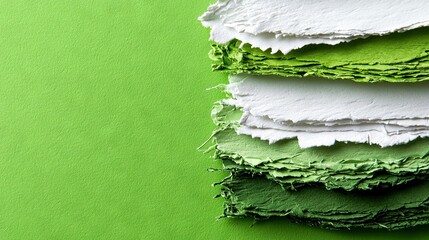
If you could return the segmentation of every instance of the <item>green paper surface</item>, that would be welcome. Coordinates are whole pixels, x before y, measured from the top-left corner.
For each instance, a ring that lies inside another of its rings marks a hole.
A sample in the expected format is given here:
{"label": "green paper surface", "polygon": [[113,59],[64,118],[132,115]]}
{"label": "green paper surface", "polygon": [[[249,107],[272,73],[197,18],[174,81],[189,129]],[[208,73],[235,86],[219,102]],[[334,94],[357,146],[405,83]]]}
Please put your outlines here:
{"label": "green paper surface", "polygon": [[214,133],[215,154],[214,158],[222,160],[224,169],[233,170],[238,169],[253,173],[263,174],[267,178],[282,184],[284,188],[296,188],[304,185],[313,184],[322,185],[329,189],[341,189],[349,191],[357,189],[368,190],[377,187],[388,187],[403,184],[416,179],[427,179],[429,171],[429,157],[428,150],[429,138],[415,140],[407,144],[384,148],[375,145],[347,143],[337,143],[333,146],[325,147],[316,147],[304,149],[300,148],[296,139],[284,140],[273,144],[247,135],[238,135],[234,130],[239,127],[239,120],[242,112],[232,106],[216,103],[213,109],[212,114],[214,123],[220,127]]}
{"label": "green paper surface", "polygon": [[295,224],[280,219],[254,224],[252,219],[227,219],[216,221],[216,217],[222,214],[222,199],[212,199],[220,190],[210,184],[222,180],[225,174],[207,172],[208,167],[220,167],[220,163],[212,161],[205,155],[195,150],[208,136],[214,127],[210,117],[210,110],[214,102],[224,96],[216,91],[205,91],[221,81],[227,83],[227,76],[210,71],[211,61],[207,58],[209,30],[202,27],[197,17],[206,10],[211,1],[166,1],[132,0],[116,1],[98,0],[48,1],[0,0],[0,154],[0,239],[10,240],[35,239],[104,239],[132,240],[173,239],[263,239],[336,240],[428,239],[427,226],[397,232],[375,231],[332,231]]}
{"label": "green paper surface", "polygon": [[210,53],[210,58],[214,61],[213,70],[234,73],[273,74],[289,77],[313,76],[334,79],[347,79],[359,82],[375,82],[379,81],[396,82],[416,82],[429,80],[429,28],[421,28],[400,33],[395,33],[383,36],[374,36],[332,46],[323,44],[307,46],[301,49],[295,50],[285,55],[281,53],[272,54],[268,51],[264,52],[247,44],[241,47],[241,42],[234,40],[226,44],[214,44]]}

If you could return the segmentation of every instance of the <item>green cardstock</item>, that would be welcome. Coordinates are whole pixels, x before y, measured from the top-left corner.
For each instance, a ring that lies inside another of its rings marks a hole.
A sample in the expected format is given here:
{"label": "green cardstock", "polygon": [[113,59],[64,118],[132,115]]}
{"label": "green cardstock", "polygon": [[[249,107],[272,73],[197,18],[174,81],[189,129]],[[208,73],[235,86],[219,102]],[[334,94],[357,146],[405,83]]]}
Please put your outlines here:
{"label": "green cardstock", "polygon": [[220,189],[211,187],[211,183],[222,180],[224,174],[207,172],[208,167],[220,167],[220,163],[208,160],[207,156],[195,150],[214,128],[209,115],[214,101],[222,98],[224,94],[205,90],[221,81],[227,82],[227,76],[210,71],[211,61],[207,58],[209,30],[202,27],[197,19],[212,1],[86,0],[0,0],[0,164],[0,239],[5,240],[95,240],[135,240],[194,239],[275,240],[354,240],[358,239],[373,240],[426,240],[429,235],[426,227],[395,232],[379,231],[329,231],[277,220],[252,225],[253,219],[227,219],[216,221],[216,217],[221,214],[222,199],[213,199]]}

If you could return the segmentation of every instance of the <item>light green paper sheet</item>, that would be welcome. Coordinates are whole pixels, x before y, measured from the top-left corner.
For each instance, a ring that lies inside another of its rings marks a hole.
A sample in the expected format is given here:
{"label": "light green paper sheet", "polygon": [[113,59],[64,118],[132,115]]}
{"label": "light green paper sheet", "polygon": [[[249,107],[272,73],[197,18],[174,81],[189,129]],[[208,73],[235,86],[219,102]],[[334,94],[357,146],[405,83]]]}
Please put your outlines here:
{"label": "light green paper sheet", "polygon": [[313,76],[334,79],[347,79],[359,82],[376,82],[380,81],[395,82],[417,82],[429,80],[429,28],[421,28],[414,30],[382,36],[374,36],[332,46],[323,44],[307,46],[301,49],[292,51],[286,55],[280,53],[272,54],[268,51],[262,51],[247,45],[241,46],[240,42],[235,40],[224,45],[214,43],[209,55],[214,62],[212,67],[214,71],[220,71],[232,73],[271,74],[289,77]]}

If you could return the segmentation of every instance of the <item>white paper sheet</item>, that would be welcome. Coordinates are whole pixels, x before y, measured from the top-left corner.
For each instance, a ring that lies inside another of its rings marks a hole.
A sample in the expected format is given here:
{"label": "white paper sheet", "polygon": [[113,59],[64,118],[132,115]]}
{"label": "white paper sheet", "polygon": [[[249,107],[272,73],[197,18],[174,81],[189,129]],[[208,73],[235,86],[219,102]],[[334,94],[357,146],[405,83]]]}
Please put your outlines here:
{"label": "white paper sheet", "polygon": [[336,0],[263,0],[221,0],[209,7],[207,11],[199,18],[203,25],[211,28],[211,39],[219,43],[225,43],[235,38],[264,50],[271,48],[273,53],[279,50],[285,54],[293,49],[299,48],[309,44],[334,44],[372,35],[380,35],[408,30],[429,25],[429,2],[417,0],[356,0],[352,1]]}
{"label": "white paper sheet", "polygon": [[238,132],[267,140],[273,143],[283,139],[298,138],[301,147],[326,146],[333,145],[335,141],[377,144],[383,147],[406,143],[420,137],[429,137],[429,83],[407,84],[380,83],[370,84],[365,84],[348,81],[339,81],[310,78],[285,78],[274,76],[255,76],[242,74],[230,77],[230,83],[227,88],[232,94],[234,99],[225,102],[242,108],[244,112],[241,122],[241,127]]}

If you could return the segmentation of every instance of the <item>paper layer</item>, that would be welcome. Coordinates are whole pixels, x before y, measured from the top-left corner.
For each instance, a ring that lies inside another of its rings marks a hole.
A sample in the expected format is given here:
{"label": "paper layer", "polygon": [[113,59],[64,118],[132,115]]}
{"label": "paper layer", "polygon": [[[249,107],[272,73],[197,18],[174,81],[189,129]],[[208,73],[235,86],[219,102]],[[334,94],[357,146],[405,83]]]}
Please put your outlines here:
{"label": "paper layer", "polygon": [[279,50],[285,54],[291,50],[310,44],[317,44],[321,43],[334,44],[372,35],[382,35],[398,31],[404,31],[429,25],[429,17],[427,13],[429,9],[429,3],[413,0],[404,1],[400,0],[382,0],[378,1],[364,0],[358,0],[345,4],[340,0],[319,1],[315,0],[306,1],[292,0],[268,0],[264,1],[252,0],[221,0],[209,7],[207,12],[202,15],[200,19],[204,26],[212,28],[211,39],[219,43],[225,43],[233,39],[237,39],[264,50],[271,48],[273,53]]}
{"label": "paper layer", "polygon": [[276,183],[261,177],[238,173],[234,173],[222,182],[222,195],[225,199],[224,216],[229,217],[245,217],[265,218],[275,216],[287,217],[291,220],[332,229],[367,228],[383,228],[392,230],[415,226],[429,223],[429,181],[419,182],[398,188],[388,189],[380,189],[369,191],[357,191],[351,192],[331,191],[316,187],[304,187],[297,191],[286,190]]}
{"label": "paper layer", "polygon": [[215,123],[220,128],[214,133],[215,143],[215,158],[223,161],[224,168],[230,170],[242,169],[250,173],[260,174],[276,182],[283,184],[285,188],[296,188],[303,185],[314,184],[322,185],[329,189],[340,188],[346,190],[353,190],[357,189],[368,190],[380,186],[392,186],[406,183],[417,178],[427,178],[429,171],[429,160],[428,153],[429,139],[420,139],[408,144],[386,148],[365,144],[351,144],[337,143],[336,146],[301,149],[296,140],[283,140],[269,146],[268,142],[255,139],[245,135],[238,135],[235,131],[239,126],[239,122],[242,112],[233,106],[218,104],[213,109],[212,117]]}
{"label": "paper layer", "polygon": [[336,81],[321,79],[305,78],[301,79],[270,76],[255,76],[242,74],[230,77],[231,82],[227,88],[234,98],[228,103],[242,108],[244,112],[238,132],[267,140],[271,143],[284,139],[298,138],[299,144],[302,148],[333,145],[336,141],[375,144],[385,147],[407,143],[419,137],[429,137],[429,96],[426,91],[429,87],[428,83],[412,84],[379,83],[370,85],[344,81]]}
{"label": "paper layer", "polygon": [[423,28],[402,33],[392,34],[380,37],[371,37],[333,46],[319,45],[313,45],[291,52],[286,55],[279,53],[273,54],[245,45],[241,48],[241,42],[234,40],[224,45],[214,44],[210,56],[214,61],[213,70],[234,73],[247,73],[267,75],[279,75],[289,77],[313,76],[334,79],[347,79],[359,82],[376,82],[380,81],[395,82],[417,82],[429,80],[429,32],[427,28]]}

